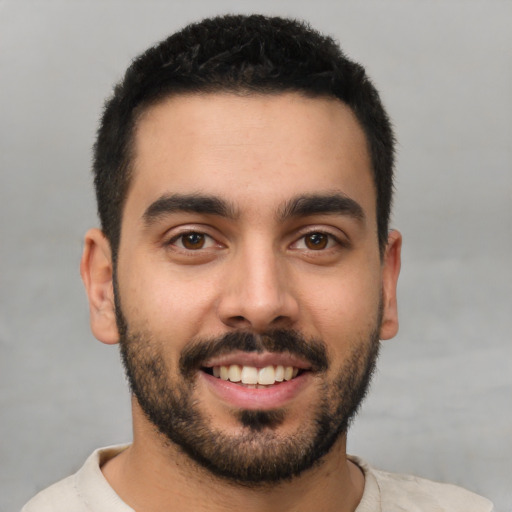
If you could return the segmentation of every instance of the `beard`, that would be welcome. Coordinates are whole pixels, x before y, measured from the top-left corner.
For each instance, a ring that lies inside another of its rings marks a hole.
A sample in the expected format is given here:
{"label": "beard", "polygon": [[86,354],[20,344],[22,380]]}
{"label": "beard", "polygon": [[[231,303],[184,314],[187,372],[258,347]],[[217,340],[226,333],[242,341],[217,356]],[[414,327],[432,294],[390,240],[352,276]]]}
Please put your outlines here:
{"label": "beard", "polygon": [[[172,341],[154,339],[150,333],[142,330],[131,332],[116,299],[116,313],[120,339],[121,356],[131,390],[147,418],[168,443],[175,445],[193,461],[214,475],[240,485],[256,487],[289,480],[321,462],[323,458],[347,430],[367,393],[378,355],[379,347],[378,327],[381,319],[380,310],[373,330],[362,339],[352,341],[350,354],[336,371],[331,370],[326,346],[321,340],[304,338],[300,333],[290,330],[275,330],[259,335],[248,332],[232,332],[218,338],[192,340],[182,352],[178,361],[170,361],[164,356],[162,348]],[[235,433],[216,428],[215,420],[201,412],[200,399],[195,393],[197,373],[201,371],[201,363],[212,357],[233,351],[290,353],[308,361],[319,383],[318,399],[311,409],[302,411],[304,416],[297,431],[281,435],[278,428],[287,418],[288,412],[285,407],[273,410],[240,410],[233,413],[241,428]],[[172,366],[179,368],[173,377]]]}

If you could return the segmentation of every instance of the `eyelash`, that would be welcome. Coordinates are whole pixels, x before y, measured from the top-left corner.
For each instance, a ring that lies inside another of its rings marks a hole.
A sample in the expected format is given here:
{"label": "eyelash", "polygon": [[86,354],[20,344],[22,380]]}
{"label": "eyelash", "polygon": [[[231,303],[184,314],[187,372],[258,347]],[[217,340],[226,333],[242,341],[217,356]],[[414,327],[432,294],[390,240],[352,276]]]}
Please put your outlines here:
{"label": "eyelash", "polygon": [[[301,234],[290,246],[293,250],[300,250],[297,246],[302,242],[306,247],[303,249],[311,252],[324,252],[337,247],[349,247],[349,242],[331,233],[324,230],[312,230]],[[190,230],[178,234],[174,236],[168,241],[166,245],[173,246],[182,251],[190,253],[197,252],[210,248],[214,245],[222,246],[214,237],[200,230]],[[307,237],[312,237],[316,235],[320,235],[320,237],[326,237],[326,247],[315,248],[307,247]],[[203,245],[194,249],[185,247],[184,243],[185,237],[195,235],[202,237]],[[204,244],[208,244],[208,247],[204,247]],[[181,243],[179,246],[178,243],[181,239]]]}
{"label": "eyelash", "polygon": [[[313,252],[321,252],[338,247],[347,247],[348,243],[342,240],[337,236],[329,232],[322,230],[313,230],[302,234],[291,246],[297,246],[300,242],[307,246],[304,249]],[[326,238],[320,238],[320,242],[317,248],[308,247],[308,236],[310,240],[315,240],[312,238],[316,236],[324,237]],[[325,241],[326,246],[322,247],[321,245],[324,239]]]}
{"label": "eyelash", "polygon": [[[190,252],[195,252],[205,248],[202,246],[195,249],[188,248],[184,246],[184,241],[185,237],[195,235],[202,237],[204,242],[207,243],[208,240],[215,244],[219,245],[212,236],[208,235],[208,234],[198,230],[192,230],[180,233],[172,237],[167,243],[167,245],[173,246],[183,251]],[[177,245],[177,241],[181,240],[181,246]]]}

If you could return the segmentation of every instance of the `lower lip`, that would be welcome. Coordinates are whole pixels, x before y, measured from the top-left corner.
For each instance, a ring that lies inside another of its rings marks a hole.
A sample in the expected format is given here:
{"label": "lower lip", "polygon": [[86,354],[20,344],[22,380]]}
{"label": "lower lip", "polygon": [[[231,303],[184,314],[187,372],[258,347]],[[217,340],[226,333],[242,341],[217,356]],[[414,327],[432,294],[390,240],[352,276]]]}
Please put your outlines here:
{"label": "lower lip", "polygon": [[207,385],[213,393],[226,403],[237,408],[248,410],[268,410],[282,407],[288,405],[304,388],[310,381],[311,376],[309,372],[304,372],[291,380],[276,384],[267,388],[250,388],[215,377],[204,372],[200,372],[201,377],[204,379]]}

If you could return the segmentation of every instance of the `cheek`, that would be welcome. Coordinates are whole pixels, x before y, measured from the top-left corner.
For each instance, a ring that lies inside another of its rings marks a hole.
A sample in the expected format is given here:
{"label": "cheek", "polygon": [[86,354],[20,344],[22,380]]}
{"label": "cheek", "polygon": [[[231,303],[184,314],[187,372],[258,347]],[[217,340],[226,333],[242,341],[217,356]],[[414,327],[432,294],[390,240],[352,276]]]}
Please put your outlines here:
{"label": "cheek", "polygon": [[321,336],[326,343],[334,341],[338,344],[346,345],[365,337],[377,327],[379,313],[380,295],[380,272],[359,271],[354,269],[349,272],[345,272],[334,275],[319,277],[304,283],[303,289],[302,296],[303,312],[302,325],[307,330],[309,322],[315,330],[311,334]]}
{"label": "cheek", "polygon": [[144,271],[142,266],[134,263],[129,267],[137,268],[137,272],[125,272],[124,279],[119,281],[124,283],[120,290],[123,311],[131,330],[144,330],[150,332],[157,340],[172,340],[173,346],[181,348],[192,338],[204,334],[202,330],[209,316],[214,298],[215,287],[211,279],[193,279],[185,272],[171,271],[168,265],[150,264]]}

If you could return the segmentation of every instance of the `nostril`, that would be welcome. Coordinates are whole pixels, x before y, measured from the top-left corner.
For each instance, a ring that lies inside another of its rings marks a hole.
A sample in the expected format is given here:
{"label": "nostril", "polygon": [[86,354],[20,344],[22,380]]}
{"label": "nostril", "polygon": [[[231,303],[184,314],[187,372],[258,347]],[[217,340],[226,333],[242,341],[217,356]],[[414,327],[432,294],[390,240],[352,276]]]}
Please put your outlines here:
{"label": "nostril", "polygon": [[288,329],[292,327],[293,325],[293,319],[287,316],[283,315],[278,315],[280,316],[277,316],[270,322],[269,327],[273,329]]}
{"label": "nostril", "polygon": [[240,315],[233,315],[235,316],[231,316],[224,322],[231,327],[241,328],[245,328],[250,327],[250,323],[244,316]]}

